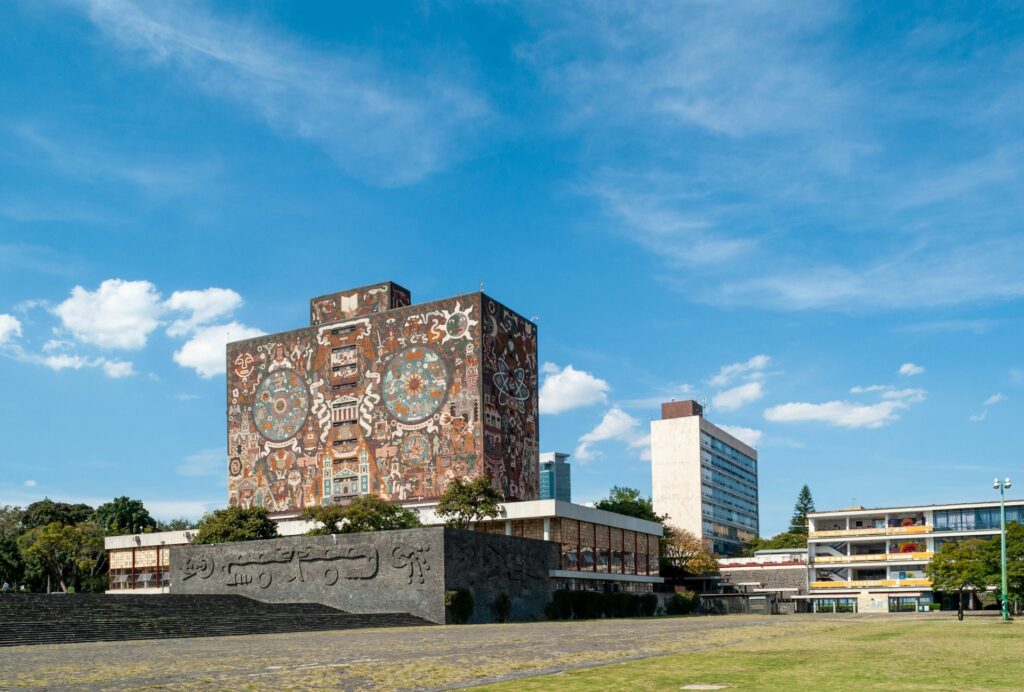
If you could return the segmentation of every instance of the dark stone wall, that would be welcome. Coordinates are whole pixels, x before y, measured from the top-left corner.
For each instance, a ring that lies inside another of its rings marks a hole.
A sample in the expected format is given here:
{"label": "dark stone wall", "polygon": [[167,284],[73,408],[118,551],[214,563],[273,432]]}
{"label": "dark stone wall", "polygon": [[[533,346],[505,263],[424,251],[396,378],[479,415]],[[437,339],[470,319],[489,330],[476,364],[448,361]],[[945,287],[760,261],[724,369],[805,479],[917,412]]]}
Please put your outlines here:
{"label": "dark stone wall", "polygon": [[800,593],[807,593],[808,587],[807,568],[776,568],[768,567],[721,571],[722,575],[726,580],[735,585],[741,583],[759,582],[763,588],[798,588]]}
{"label": "dark stone wall", "polygon": [[548,541],[470,531],[449,530],[445,533],[445,577],[446,589],[466,589],[474,595],[474,612],[470,622],[495,622],[493,605],[499,594],[506,593],[512,601],[510,619],[517,621],[543,619],[545,606],[550,602],[555,583],[549,576],[550,569],[558,569],[560,557],[558,544]]}
{"label": "dark stone wall", "polygon": [[248,542],[171,547],[171,592],[177,594],[236,594],[267,602],[317,602],[353,613],[407,613],[438,623],[446,623],[445,590],[468,589],[475,599],[472,622],[494,622],[493,602],[501,592],[510,596],[512,620],[542,619],[554,586],[548,570],[558,567],[559,551],[556,543],[500,535],[433,527],[409,530],[313,537],[300,536]]}
{"label": "dark stone wall", "polygon": [[440,624],[445,621],[444,594],[444,528],[425,528],[397,531],[315,537],[300,536],[257,541],[208,545],[175,546],[171,548],[171,592],[178,594],[236,594],[267,602],[312,602],[325,604],[351,613],[408,613]]}

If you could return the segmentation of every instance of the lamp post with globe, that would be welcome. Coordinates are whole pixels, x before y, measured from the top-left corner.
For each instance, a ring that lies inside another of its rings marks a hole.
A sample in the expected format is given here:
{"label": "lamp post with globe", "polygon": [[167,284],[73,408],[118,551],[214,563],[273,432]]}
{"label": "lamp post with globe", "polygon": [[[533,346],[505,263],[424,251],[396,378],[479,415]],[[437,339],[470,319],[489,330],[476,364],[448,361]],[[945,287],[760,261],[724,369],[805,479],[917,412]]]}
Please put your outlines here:
{"label": "lamp post with globe", "polygon": [[1000,518],[1001,532],[1000,536],[1001,552],[1001,598],[1002,620],[1005,622],[1009,620],[1009,602],[1007,590],[1008,586],[1007,575],[1006,538],[1005,505],[1005,490],[1012,487],[1011,479],[1008,477],[1002,481],[998,478],[994,479],[993,488],[1000,491]]}

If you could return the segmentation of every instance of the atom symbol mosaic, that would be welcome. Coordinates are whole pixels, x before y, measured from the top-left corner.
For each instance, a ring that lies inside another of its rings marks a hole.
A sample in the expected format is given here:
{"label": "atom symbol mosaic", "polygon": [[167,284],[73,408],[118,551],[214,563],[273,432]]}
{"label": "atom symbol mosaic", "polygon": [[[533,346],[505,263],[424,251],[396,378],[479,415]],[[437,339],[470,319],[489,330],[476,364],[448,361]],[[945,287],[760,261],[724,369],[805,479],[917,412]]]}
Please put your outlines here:
{"label": "atom symbol mosaic", "polygon": [[530,391],[525,381],[525,370],[517,367],[513,372],[503,360],[497,362],[498,370],[493,377],[494,385],[499,389],[499,404],[504,405],[508,399],[523,401],[529,398]]}
{"label": "atom symbol mosaic", "polygon": [[437,353],[429,349],[421,347],[412,347],[395,356],[389,364],[383,379],[382,389],[385,406],[392,416],[402,423],[417,423],[427,419],[437,411],[443,403],[448,389],[448,373],[445,364]]}
{"label": "atom symbol mosaic", "polygon": [[257,388],[252,411],[256,428],[263,437],[274,442],[278,442],[290,439],[296,434],[305,422],[309,409],[309,394],[305,382],[296,374],[289,370],[277,370],[266,377]]}

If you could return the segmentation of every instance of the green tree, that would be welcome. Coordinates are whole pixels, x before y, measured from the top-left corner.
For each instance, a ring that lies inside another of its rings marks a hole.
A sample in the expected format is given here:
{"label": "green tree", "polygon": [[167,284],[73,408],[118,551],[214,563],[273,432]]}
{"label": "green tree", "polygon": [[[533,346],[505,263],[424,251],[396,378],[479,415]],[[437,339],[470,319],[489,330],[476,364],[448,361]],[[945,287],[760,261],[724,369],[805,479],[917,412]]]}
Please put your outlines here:
{"label": "green tree", "polygon": [[25,531],[56,522],[64,525],[73,526],[91,519],[94,511],[92,507],[83,503],[73,504],[53,501],[47,498],[26,506],[22,522]]}
{"label": "green tree", "polygon": [[209,544],[267,539],[277,537],[277,524],[270,519],[266,509],[258,507],[246,508],[233,506],[206,514],[198,524],[198,531],[191,542],[199,544]]}
{"label": "green tree", "polygon": [[610,489],[608,497],[595,502],[595,508],[646,520],[663,523],[664,518],[655,513],[651,498],[642,497],[639,491],[633,488],[614,486]]}
{"label": "green tree", "polygon": [[945,543],[925,568],[925,573],[931,581],[934,590],[958,593],[958,618],[963,619],[963,599],[965,590],[971,588],[980,590],[985,588],[990,580],[990,559],[987,554],[985,542],[977,539]]}
{"label": "green tree", "polygon": [[801,489],[794,507],[794,511],[788,533],[806,535],[808,531],[807,526],[807,514],[815,511],[814,501],[809,488],[805,483]]}
{"label": "green tree", "polygon": [[148,529],[152,530],[157,524],[141,501],[122,496],[97,507],[93,516],[93,521],[103,528],[108,535],[117,535],[141,533]]}
{"label": "green tree", "polygon": [[457,478],[449,482],[441,496],[435,510],[436,514],[445,519],[448,527],[465,529],[473,522],[497,517],[499,513],[499,505],[503,500],[503,494],[493,486],[489,478],[481,476],[467,482]]}
{"label": "green tree", "polygon": [[62,591],[66,592],[71,585],[78,590],[94,590],[106,568],[106,553],[104,547],[104,535],[102,529],[92,522],[83,522],[73,526],[53,522],[29,530],[18,538],[19,552],[28,566],[37,568],[54,579]]}
{"label": "green tree", "polygon": [[0,510],[0,583],[5,581],[13,585],[22,583],[25,572],[25,566],[20,554],[17,542],[18,537],[23,533],[22,519],[24,512],[20,507],[3,506]]}
{"label": "green tree", "polygon": [[806,549],[807,545],[807,535],[789,532],[785,532],[776,535],[770,538],[755,538],[741,554],[749,556],[760,550],[793,549]]}
{"label": "green tree", "polygon": [[[1015,601],[1018,605],[1024,602],[1024,526],[1016,522],[1009,522],[1006,527],[1007,563],[1007,585],[1008,595],[1012,605]],[[988,583],[996,586],[998,595],[1002,599],[1001,588],[1001,555],[1000,540],[998,535],[985,543],[983,550],[989,576]]]}
{"label": "green tree", "polygon": [[343,506],[339,505],[308,507],[302,512],[302,518],[319,523],[320,527],[310,530],[306,535],[329,535],[339,533],[354,533],[415,528],[421,526],[418,516],[415,512],[372,495],[355,497],[349,504]]}
{"label": "green tree", "polygon": [[718,572],[718,561],[701,538],[686,530],[670,525],[665,525],[665,533],[662,541],[661,560],[663,568],[680,570],[687,574],[706,574]]}
{"label": "green tree", "polygon": [[179,517],[171,520],[156,520],[155,530],[160,532],[165,531],[177,531],[190,529],[195,523],[183,517]]}

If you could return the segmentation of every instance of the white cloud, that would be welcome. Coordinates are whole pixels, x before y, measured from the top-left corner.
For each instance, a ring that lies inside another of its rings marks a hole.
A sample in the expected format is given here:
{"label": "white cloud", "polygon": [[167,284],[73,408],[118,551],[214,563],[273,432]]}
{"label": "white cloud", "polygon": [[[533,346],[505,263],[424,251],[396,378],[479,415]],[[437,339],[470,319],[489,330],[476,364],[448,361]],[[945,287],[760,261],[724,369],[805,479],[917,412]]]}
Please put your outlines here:
{"label": "white cloud", "polygon": [[906,388],[908,389],[892,390],[883,391],[882,395],[883,399],[896,400],[902,400],[911,403],[918,403],[925,400],[927,391],[920,388]]}
{"label": "white cloud", "polygon": [[789,423],[813,421],[826,423],[833,426],[848,428],[877,428],[898,420],[900,411],[910,406],[907,400],[896,398],[886,400],[873,404],[861,404],[843,401],[833,401],[822,403],[810,403],[800,402],[783,404],[769,408],[764,413],[765,419],[772,422]]}
{"label": "white cloud", "polygon": [[173,312],[186,311],[190,313],[188,318],[176,320],[167,328],[167,335],[174,337],[184,336],[196,328],[225,315],[230,314],[242,305],[242,298],[235,290],[212,287],[202,290],[175,291],[163,304],[166,309]]}
{"label": "white cloud", "polygon": [[599,452],[593,451],[591,447],[595,443],[612,440],[617,440],[625,443],[629,449],[642,449],[641,457],[649,460],[650,435],[639,431],[640,421],[618,407],[614,406],[606,412],[595,428],[580,437],[573,456],[582,463],[599,456]]}
{"label": "white cloud", "polygon": [[979,413],[970,415],[968,419],[972,422],[979,422],[983,421],[987,418],[990,406],[996,405],[1006,400],[1007,398],[1003,393],[997,393],[988,397],[983,403],[983,410]]}
{"label": "white cloud", "polygon": [[747,427],[727,425],[719,425],[720,428],[752,447],[756,448],[759,444],[763,436],[763,431]]}
{"label": "white cloud", "polygon": [[29,479],[24,481],[23,486],[29,488],[33,488],[37,486],[37,481],[32,479]]}
{"label": "white cloud", "polygon": [[222,475],[226,467],[226,456],[223,448],[207,448],[188,455],[178,467],[177,472],[184,476],[215,476]]}
{"label": "white cloud", "polygon": [[[245,112],[265,121],[276,133],[320,145],[342,169],[365,180],[385,184],[407,184],[445,167],[472,136],[471,128],[488,116],[489,108],[484,98],[459,84],[464,80],[436,71],[437,60],[414,61],[418,71],[407,75],[387,70],[379,63],[389,54],[376,55],[351,49],[327,52],[258,25],[253,20],[241,21],[194,4],[138,4],[113,0],[93,0],[87,3],[89,19],[112,43],[148,64],[172,68],[189,84],[213,96],[237,102]],[[450,72],[464,71],[464,66],[456,66]]]}
{"label": "white cloud", "polygon": [[735,410],[747,404],[760,399],[764,396],[763,384],[759,381],[752,381],[715,394],[712,399],[712,408],[728,411]]}
{"label": "white cloud", "polygon": [[900,375],[907,376],[914,376],[922,374],[925,370],[925,368],[910,362],[908,362],[901,365],[898,371]]}
{"label": "white cloud", "polygon": [[540,403],[540,412],[544,414],[556,414],[573,409],[607,402],[607,393],[610,388],[607,382],[585,371],[577,370],[570,364],[560,369],[555,363],[546,363],[541,367],[545,377],[539,393]]}
{"label": "white cloud", "polygon": [[139,349],[145,346],[149,334],[159,326],[161,313],[160,296],[153,284],[147,281],[127,281],[119,279],[109,279],[102,282],[97,291],[89,291],[80,286],[74,287],[69,298],[54,308],[53,312],[60,318],[62,323],[79,341],[106,348]]}
{"label": "white cloud", "polygon": [[107,376],[113,378],[122,378],[132,376],[136,374],[132,363],[127,361],[109,360],[102,361],[102,368]]}
{"label": "white cloud", "polygon": [[710,385],[716,387],[722,387],[726,386],[741,376],[752,376],[762,371],[770,364],[771,360],[769,356],[762,354],[754,356],[745,362],[740,362],[722,366],[718,373],[709,380]]}
{"label": "white cloud", "polygon": [[225,373],[226,346],[229,341],[238,341],[263,335],[266,332],[233,321],[227,324],[200,327],[194,330],[192,337],[177,351],[173,355],[173,360],[183,367],[194,368],[201,377],[208,378]]}
{"label": "white cloud", "polygon": [[855,394],[867,393],[887,390],[887,389],[891,388],[887,385],[876,385],[862,386],[858,385],[850,388],[850,393]]}
{"label": "white cloud", "polygon": [[8,314],[0,314],[0,345],[5,344],[22,335],[22,326],[19,320],[13,316]]}

